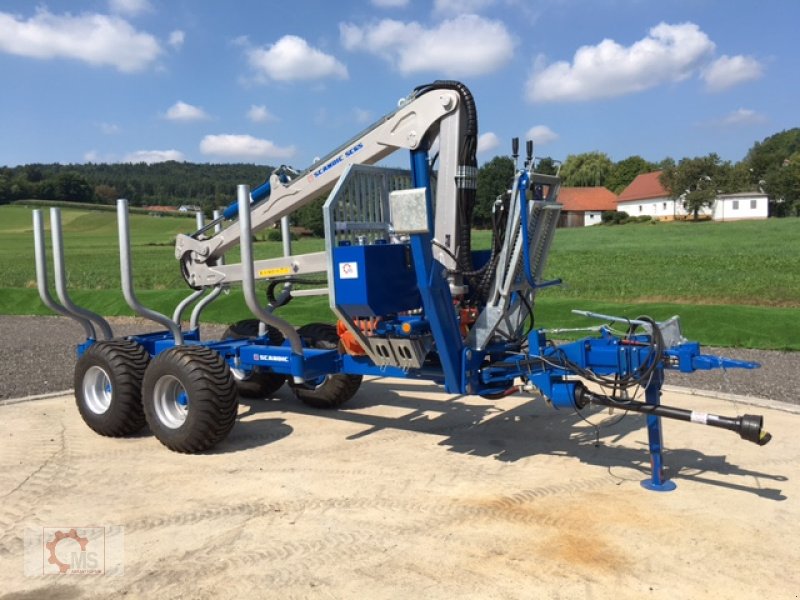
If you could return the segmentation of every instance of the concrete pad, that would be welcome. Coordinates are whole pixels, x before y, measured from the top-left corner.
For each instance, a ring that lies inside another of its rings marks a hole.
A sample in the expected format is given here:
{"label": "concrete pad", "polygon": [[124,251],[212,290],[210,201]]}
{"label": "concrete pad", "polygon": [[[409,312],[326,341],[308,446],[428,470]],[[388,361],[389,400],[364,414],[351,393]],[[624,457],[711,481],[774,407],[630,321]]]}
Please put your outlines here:
{"label": "concrete pad", "polygon": [[[648,492],[639,486],[649,467],[643,416],[591,412],[588,421],[606,425],[598,431],[573,413],[553,410],[539,399],[512,397],[497,401],[447,395],[420,381],[367,380],[347,409],[334,412],[308,410],[283,389],[271,400],[242,402],[239,420],[229,438],[211,453],[191,456],[172,453],[146,432],[126,440],[98,437],[82,423],[71,395],[0,406],[0,568],[3,598],[83,598],[115,596],[173,598],[311,597],[610,598],[673,598],[796,597],[800,588],[800,484],[796,475],[800,457],[799,416],[772,408],[736,407],[731,401],[667,392],[663,403],[719,414],[762,413],[775,440],[764,448],[742,441],[734,433],[682,422],[664,421],[665,460],[679,489],[670,493]],[[47,527],[101,526],[122,526],[124,535],[124,575],[24,575],[25,533]]]}

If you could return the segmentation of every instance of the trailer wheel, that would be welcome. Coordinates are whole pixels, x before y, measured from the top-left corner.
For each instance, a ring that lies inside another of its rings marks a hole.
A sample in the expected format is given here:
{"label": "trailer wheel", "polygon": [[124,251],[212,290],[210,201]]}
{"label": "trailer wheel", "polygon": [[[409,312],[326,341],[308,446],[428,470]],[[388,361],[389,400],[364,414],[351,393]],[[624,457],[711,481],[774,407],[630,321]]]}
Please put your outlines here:
{"label": "trailer wheel", "polygon": [[238,403],[234,378],[228,366],[219,354],[208,348],[200,346],[177,346],[161,353],[152,360],[145,373],[142,388],[144,412],[149,427],[159,441],[173,451],[188,453],[201,452],[210,448],[225,438],[233,426],[237,415]]}
{"label": "trailer wheel", "polygon": [[116,339],[98,342],[90,346],[76,364],[74,376],[74,386],[78,410],[85,423],[98,434],[113,437],[120,437],[138,432],[145,424],[145,420],[141,402],[141,391],[142,381],[150,356],[141,345],[129,340]]}
{"label": "trailer wheel", "polygon": [[[285,382],[287,378],[283,375],[267,372],[257,368],[248,373],[238,369],[231,369],[236,381],[236,385],[239,395],[244,398],[270,398]],[[248,319],[230,325],[223,334],[222,339],[246,339],[258,337],[259,319]],[[281,345],[285,339],[277,329],[267,326],[267,335],[271,345]]]}
{"label": "trailer wheel", "polygon": [[[325,409],[333,409],[339,407],[352,398],[359,389],[362,379],[361,375],[333,374],[300,384],[295,383],[289,379],[289,384],[296,397],[311,407]],[[301,327],[297,330],[306,345],[313,348],[326,349],[334,349],[338,347],[339,339],[334,326],[320,323],[313,323]]]}

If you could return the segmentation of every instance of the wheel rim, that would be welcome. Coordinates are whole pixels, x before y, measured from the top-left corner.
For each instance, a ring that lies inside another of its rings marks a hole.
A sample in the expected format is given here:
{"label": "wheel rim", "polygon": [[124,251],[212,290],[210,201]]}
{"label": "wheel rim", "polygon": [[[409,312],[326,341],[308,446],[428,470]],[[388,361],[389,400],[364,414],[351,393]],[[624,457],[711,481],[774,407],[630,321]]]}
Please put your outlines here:
{"label": "wheel rim", "polygon": [[153,399],[156,416],[162,424],[171,429],[176,429],[182,426],[186,420],[188,413],[188,396],[183,386],[175,376],[165,375],[159,379],[154,388]]}
{"label": "wheel rim", "polygon": [[329,379],[331,377],[328,375],[324,375],[313,379],[305,380],[303,384],[302,383],[300,387],[311,391],[315,391],[322,387]]}
{"label": "wheel rim", "polygon": [[237,382],[244,381],[248,381],[255,374],[259,372],[259,368],[255,367],[250,371],[245,371],[245,370],[232,367],[229,368],[234,377]]}
{"label": "wheel rim", "polygon": [[100,367],[95,365],[90,367],[86,372],[83,379],[83,394],[87,408],[92,412],[99,415],[105,413],[111,405],[113,391],[110,378],[107,372]]}

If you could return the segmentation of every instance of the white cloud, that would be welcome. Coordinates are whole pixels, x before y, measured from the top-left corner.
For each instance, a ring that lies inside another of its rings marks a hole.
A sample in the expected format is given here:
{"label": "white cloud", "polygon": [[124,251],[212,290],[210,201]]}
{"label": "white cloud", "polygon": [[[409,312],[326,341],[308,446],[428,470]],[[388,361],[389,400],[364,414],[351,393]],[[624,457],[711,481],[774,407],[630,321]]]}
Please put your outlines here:
{"label": "white cloud", "polygon": [[766,117],[763,115],[751,109],[740,108],[737,110],[733,111],[724,117],[719,121],[719,124],[725,126],[735,126],[762,123],[766,121]]}
{"label": "white cloud", "polygon": [[251,105],[251,106],[247,113],[247,118],[253,122],[260,123],[278,120],[264,105]]}
{"label": "white cloud", "polygon": [[451,16],[461,14],[472,14],[477,13],[494,4],[496,0],[434,0],[434,13],[440,15]]}
{"label": "white cloud", "polygon": [[186,103],[182,101],[178,101],[168,109],[164,117],[169,120],[186,122],[202,120],[208,119],[209,117],[202,108]]}
{"label": "white cloud", "polygon": [[532,140],[535,145],[544,145],[556,141],[560,136],[545,125],[536,125],[529,129],[526,135],[526,140]]}
{"label": "white cloud", "polygon": [[487,132],[480,135],[478,139],[477,153],[483,153],[491,151],[500,146],[500,139],[494,132]]}
{"label": "white cloud", "polygon": [[136,16],[140,14],[153,11],[153,7],[148,0],[109,0],[109,8],[111,12],[128,16]]}
{"label": "white cloud", "polygon": [[347,23],[340,23],[340,39],[345,48],[352,51],[365,50],[388,61],[398,70],[405,75],[422,72],[433,72],[452,77],[474,76],[488,73],[507,63],[513,57],[514,41],[502,22],[490,20],[476,15],[461,15],[428,29],[416,22],[405,22],[389,19],[363,26]]}
{"label": "white cloud", "polygon": [[99,127],[102,133],[106,135],[113,135],[117,134],[121,132],[121,128],[116,124],[106,123],[104,122],[99,124]]}
{"label": "white cloud", "polygon": [[126,21],[117,17],[95,14],[84,14],[77,16],[66,14],[62,16],[52,14],[45,9],[38,9],[34,16],[26,20],[11,14],[0,12],[0,51],[21,56],[40,59],[67,58],[80,60],[95,66],[111,66],[123,72],[133,72],[142,70],[152,64],[162,51],[153,35],[137,31]]}
{"label": "white cloud", "polygon": [[200,151],[206,155],[220,156],[229,158],[252,159],[289,158],[295,154],[295,146],[283,147],[277,146],[271,141],[257,138],[247,135],[222,134],[220,135],[206,135],[200,143]]}
{"label": "white cloud", "polygon": [[410,0],[371,0],[371,4],[379,8],[402,8],[407,6]]}
{"label": "white cloud", "polygon": [[707,59],[716,46],[697,25],[690,23],[674,25],[662,23],[650,29],[648,36],[627,47],[607,38],[595,46],[583,46],[576,51],[572,63],[561,61],[546,66],[539,58],[526,87],[527,99],[536,102],[565,101],[582,101],[600,98],[608,98],[646,90],[661,84],[680,81],[690,77]]}
{"label": "white cloud", "polygon": [[95,150],[90,150],[84,154],[84,162],[89,163],[99,163],[104,162],[101,157],[99,153]]}
{"label": "white cloud", "polygon": [[185,40],[185,32],[181,30],[175,30],[170,33],[168,40],[169,45],[178,50],[184,44]]}
{"label": "white cloud", "polygon": [[169,150],[141,150],[129,154],[124,158],[122,162],[129,163],[145,163],[149,164],[170,161],[184,161],[184,156],[182,152],[173,149]]}
{"label": "white cloud", "polygon": [[373,120],[373,113],[368,110],[357,107],[353,109],[353,113],[354,119],[357,124],[365,125],[371,123]]}
{"label": "white cloud", "polygon": [[714,92],[722,91],[739,84],[758,79],[763,75],[763,67],[759,61],[752,57],[740,55],[734,56],[723,55],[708,66],[702,75],[708,90]]}
{"label": "white cloud", "polygon": [[316,48],[309,46],[305,39],[292,35],[286,35],[270,46],[248,50],[248,59],[252,67],[268,79],[279,81],[312,80],[333,77],[344,79],[348,78],[347,68],[333,56],[327,54]]}

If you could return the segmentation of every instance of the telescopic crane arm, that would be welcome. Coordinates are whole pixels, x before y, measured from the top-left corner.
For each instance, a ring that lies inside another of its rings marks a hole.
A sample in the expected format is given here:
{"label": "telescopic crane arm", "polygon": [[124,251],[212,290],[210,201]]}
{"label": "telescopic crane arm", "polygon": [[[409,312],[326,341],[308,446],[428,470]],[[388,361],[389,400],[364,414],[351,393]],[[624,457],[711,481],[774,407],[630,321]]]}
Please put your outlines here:
{"label": "telescopic crane arm", "polygon": [[[439,182],[437,190],[436,238],[446,248],[437,257],[448,269],[456,266],[453,258],[460,255],[460,220],[457,191],[466,187],[474,189],[477,172],[475,165],[465,164],[466,130],[475,110],[470,96],[447,82],[438,82],[418,89],[399,103],[399,107],[289,181],[280,172],[274,172],[267,183],[251,194],[251,230],[254,234],[329,192],[349,164],[374,164],[399,149],[427,150],[434,139],[439,136]],[[219,258],[240,242],[240,228],[237,223],[230,223],[220,232],[206,239],[200,232],[192,236],[180,234],[176,241],[176,258],[181,261],[185,278],[192,287],[199,287],[241,281],[241,265],[220,264]],[[256,273],[273,273],[293,274],[325,271],[323,252],[290,259],[276,259],[256,263]]]}

